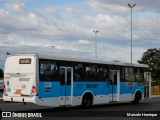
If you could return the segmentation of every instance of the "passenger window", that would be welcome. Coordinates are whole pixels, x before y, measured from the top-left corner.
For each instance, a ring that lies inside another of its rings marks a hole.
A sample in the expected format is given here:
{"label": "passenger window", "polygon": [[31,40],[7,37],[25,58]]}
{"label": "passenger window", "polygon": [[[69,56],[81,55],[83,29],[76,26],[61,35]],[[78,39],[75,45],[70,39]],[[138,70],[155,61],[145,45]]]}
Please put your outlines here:
{"label": "passenger window", "polygon": [[55,61],[47,60],[40,60],[40,81],[57,81],[58,79],[59,74],[58,71],[57,63]]}
{"label": "passenger window", "polygon": [[121,81],[125,81],[125,67],[121,67],[120,72],[120,79]]}
{"label": "passenger window", "polygon": [[134,73],[134,68],[129,67],[125,67],[125,80],[128,81],[134,81],[135,80]]}
{"label": "passenger window", "polygon": [[135,71],[135,75],[136,81],[143,81],[144,79],[143,69],[141,68],[136,68]]}
{"label": "passenger window", "polygon": [[85,68],[86,70],[85,69],[86,74],[85,77],[86,75],[86,80],[89,81],[91,80],[91,67],[87,67]]}
{"label": "passenger window", "polygon": [[99,79],[99,81],[107,81],[108,79],[108,71],[107,67],[99,67],[97,70],[97,79]]}
{"label": "passenger window", "polygon": [[82,63],[78,63],[75,67],[74,74],[74,80],[76,81],[80,81],[84,80],[85,72],[84,71],[84,67]]}

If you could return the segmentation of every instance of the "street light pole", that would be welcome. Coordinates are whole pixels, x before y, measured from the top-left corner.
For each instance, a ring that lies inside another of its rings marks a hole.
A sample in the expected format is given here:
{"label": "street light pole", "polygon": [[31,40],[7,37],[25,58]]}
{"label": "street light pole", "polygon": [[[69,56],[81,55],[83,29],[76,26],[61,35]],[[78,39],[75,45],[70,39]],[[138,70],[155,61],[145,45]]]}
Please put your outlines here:
{"label": "street light pole", "polygon": [[55,46],[51,46],[52,50],[52,57],[53,55],[53,48],[55,48]]}
{"label": "street light pole", "polygon": [[132,8],[135,7],[136,4],[132,5],[132,7],[129,3],[128,5],[130,9],[131,7],[131,64],[132,62]]}
{"label": "street light pole", "polygon": [[95,58],[97,61],[97,33],[100,31],[96,30],[93,30],[93,31],[95,34]]}

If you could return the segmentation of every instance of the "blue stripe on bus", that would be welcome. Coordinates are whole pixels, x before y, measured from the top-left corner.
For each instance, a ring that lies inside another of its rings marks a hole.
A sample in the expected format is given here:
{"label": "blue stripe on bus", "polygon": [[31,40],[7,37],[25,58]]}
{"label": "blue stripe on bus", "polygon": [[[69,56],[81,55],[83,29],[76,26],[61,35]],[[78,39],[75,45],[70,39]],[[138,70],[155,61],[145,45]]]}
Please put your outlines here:
{"label": "blue stripe on bus", "polygon": [[[73,85],[73,95],[76,96],[82,96],[82,94],[86,91],[90,91],[95,95],[105,95],[112,94],[112,91],[113,90],[113,94],[117,92],[117,87],[118,86],[114,85],[113,89],[112,88],[112,84],[111,86],[109,82],[84,82],[80,81],[82,82],[74,82]],[[39,97],[45,98],[50,97],[66,96],[70,96],[71,94],[71,86],[69,85],[60,85],[60,82],[39,82]],[[142,86],[140,86],[138,84],[138,82],[134,82],[134,86],[127,86],[126,83],[128,82],[120,82],[120,94],[132,93],[133,94],[138,89],[144,92],[144,82]]]}
{"label": "blue stripe on bus", "polygon": [[93,94],[96,95],[111,94],[112,93],[111,90],[112,90],[110,86],[109,88],[109,82],[74,82],[74,86],[73,90],[74,92],[72,93],[76,96],[80,96],[81,95],[86,91],[92,91]]}
{"label": "blue stripe on bus", "polygon": [[120,94],[133,93],[131,94],[135,93],[135,91],[139,89],[140,90],[141,90],[143,94],[144,92],[144,82],[142,86],[140,86],[139,87],[138,82],[134,82],[134,85],[132,86],[127,86],[126,83],[128,82],[120,82]]}
{"label": "blue stripe on bus", "polygon": [[39,97],[41,98],[54,97],[58,97],[60,94],[60,86],[59,82],[39,82]]}

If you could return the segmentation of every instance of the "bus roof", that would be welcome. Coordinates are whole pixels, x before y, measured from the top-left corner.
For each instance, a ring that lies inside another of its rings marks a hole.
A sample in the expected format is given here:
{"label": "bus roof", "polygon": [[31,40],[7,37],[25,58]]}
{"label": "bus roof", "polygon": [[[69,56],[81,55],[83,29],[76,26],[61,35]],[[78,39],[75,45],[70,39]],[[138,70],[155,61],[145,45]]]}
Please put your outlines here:
{"label": "bus roof", "polygon": [[85,58],[80,58],[76,57],[78,58],[72,57],[66,57],[54,56],[40,55],[39,54],[39,58],[42,59],[51,59],[60,60],[69,61],[82,62],[95,63],[104,64],[119,65],[126,66],[141,67],[149,68],[149,66],[145,64],[138,64],[132,63],[128,63],[117,61],[108,61],[100,60],[96,60]]}
{"label": "bus roof", "polygon": [[109,61],[99,60],[95,60],[87,58],[70,57],[65,57],[55,56],[43,55],[35,53],[16,53],[18,54],[13,54],[7,55],[7,57],[12,56],[17,56],[28,55],[32,55],[30,56],[35,55],[37,56],[41,59],[58,60],[70,61],[79,62],[85,62],[92,63],[107,64],[116,65],[125,66],[129,66],[138,67],[149,68],[149,66],[145,64],[128,63],[124,62],[116,61]]}

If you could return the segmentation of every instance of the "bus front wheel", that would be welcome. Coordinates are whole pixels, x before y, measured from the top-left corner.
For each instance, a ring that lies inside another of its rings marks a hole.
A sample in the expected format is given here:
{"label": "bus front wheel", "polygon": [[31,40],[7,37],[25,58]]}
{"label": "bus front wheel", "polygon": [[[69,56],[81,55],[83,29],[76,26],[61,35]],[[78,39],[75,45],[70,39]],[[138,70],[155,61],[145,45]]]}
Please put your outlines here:
{"label": "bus front wheel", "polygon": [[137,91],[135,95],[134,101],[131,102],[134,104],[138,104],[142,96],[142,95],[140,91]]}

